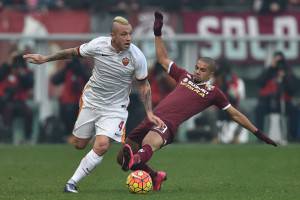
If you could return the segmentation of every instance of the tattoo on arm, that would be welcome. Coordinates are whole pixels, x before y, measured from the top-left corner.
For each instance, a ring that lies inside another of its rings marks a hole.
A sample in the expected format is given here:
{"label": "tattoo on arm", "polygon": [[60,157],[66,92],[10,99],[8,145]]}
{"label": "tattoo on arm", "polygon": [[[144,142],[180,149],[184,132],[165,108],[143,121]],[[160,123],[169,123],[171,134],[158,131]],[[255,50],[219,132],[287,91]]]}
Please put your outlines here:
{"label": "tattoo on arm", "polygon": [[78,56],[78,53],[76,48],[69,48],[71,49],[66,49],[59,51],[56,53],[52,55],[48,56],[47,57],[47,62],[52,61],[65,59],[69,59],[75,56]]}
{"label": "tattoo on arm", "polygon": [[151,88],[149,83],[148,80],[143,81],[140,86],[141,98],[145,108],[146,112],[147,113],[152,111],[152,101]]}

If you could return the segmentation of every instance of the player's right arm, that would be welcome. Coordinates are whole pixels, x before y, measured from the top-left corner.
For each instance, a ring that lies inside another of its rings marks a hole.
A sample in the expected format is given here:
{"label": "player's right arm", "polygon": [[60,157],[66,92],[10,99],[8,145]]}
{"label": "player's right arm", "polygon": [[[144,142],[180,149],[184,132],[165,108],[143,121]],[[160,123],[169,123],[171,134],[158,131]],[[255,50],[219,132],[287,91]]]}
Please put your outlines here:
{"label": "player's right arm", "polygon": [[61,50],[56,53],[52,55],[48,55],[34,54],[27,54],[23,55],[23,58],[29,62],[31,63],[38,64],[43,64],[43,63],[57,60],[70,59],[75,56],[80,56],[79,51],[79,47],[74,47],[76,48],[72,48]]}
{"label": "player's right arm", "polygon": [[163,23],[163,15],[159,12],[156,11],[155,14],[155,19],[153,27],[153,29],[155,37],[155,44],[156,54],[158,62],[162,65],[165,71],[168,71],[169,65],[172,61],[169,58],[163,41],[161,36]]}

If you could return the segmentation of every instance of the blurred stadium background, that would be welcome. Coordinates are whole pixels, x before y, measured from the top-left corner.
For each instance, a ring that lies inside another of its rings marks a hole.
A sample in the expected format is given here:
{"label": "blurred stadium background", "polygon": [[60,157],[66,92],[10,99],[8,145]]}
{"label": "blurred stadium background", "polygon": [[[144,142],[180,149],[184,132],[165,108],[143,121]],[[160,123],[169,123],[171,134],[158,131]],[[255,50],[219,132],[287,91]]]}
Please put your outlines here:
{"label": "blurred stadium background", "polygon": [[[233,104],[237,106],[259,127],[280,144],[288,146],[277,151],[258,144],[255,137],[238,127],[214,108],[192,118],[181,126],[176,140],[179,144],[157,155],[156,164],[160,163],[163,168],[171,168],[172,163],[177,163],[179,154],[184,159],[169,172],[174,178],[169,182],[161,199],[247,199],[297,199],[299,195],[299,183],[300,95],[299,89],[300,69],[300,0],[147,0],[0,0],[0,199],[67,199],[61,194],[57,194],[84,152],[79,153],[67,145],[77,113],[80,91],[91,73],[92,61],[84,60],[59,61],[37,66],[24,62],[21,55],[28,53],[50,54],[61,49],[77,46],[99,35],[109,35],[112,18],[118,15],[127,17],[134,27],[133,40],[147,56],[154,106],[170,91],[174,84],[156,64],[152,28],[154,10],[163,10],[165,15],[164,36],[171,58],[189,70],[193,69],[197,56],[208,56],[218,60],[219,66],[215,79],[215,84],[219,85],[228,96]],[[85,193],[78,198],[98,199],[100,195],[109,195],[113,199],[120,198],[129,199],[125,190],[114,189],[126,181],[113,159],[119,146],[115,145],[106,162],[98,173],[101,180],[89,179],[81,185],[89,194]],[[143,106],[139,100],[137,92],[132,90],[127,132],[137,125],[144,115]],[[186,164],[202,167],[193,175],[194,170],[186,170]],[[250,145],[231,145],[223,146],[214,144],[239,144],[250,143]],[[191,143],[205,143],[201,148]],[[97,185],[97,188],[89,188],[89,185]],[[114,170],[112,175],[111,164]],[[191,185],[187,190],[186,185]]]}
{"label": "blurred stadium background", "polygon": [[[181,65],[192,71],[197,56],[208,56],[216,59],[219,63],[219,70],[216,76],[216,84],[219,84],[234,104],[247,114],[257,125],[277,141],[283,144],[299,141],[300,133],[299,91],[297,87],[300,75],[299,56],[299,30],[300,6],[298,0],[236,0],[232,1],[218,0],[213,1],[179,0],[154,1],[146,0],[104,0],[98,1],[82,0],[3,0],[0,3],[0,82],[1,113],[0,118],[0,142],[17,144],[46,142],[47,143],[65,143],[71,132],[77,110],[77,104],[80,92],[91,71],[92,62],[85,60],[63,61],[48,63],[40,67],[25,63],[19,55],[30,52],[34,53],[49,54],[61,49],[76,46],[99,35],[109,35],[112,18],[118,15],[127,17],[134,26],[133,38],[135,43],[140,47],[146,56],[149,64],[150,79],[153,91],[153,103],[157,104],[173,87],[173,82],[166,77],[155,63],[155,56],[152,31],[153,11],[157,9],[164,11],[166,16],[164,29],[170,56]],[[220,143],[239,143],[254,142],[254,138],[212,108],[204,114],[195,117],[181,126],[178,136],[178,141],[198,141]],[[131,96],[130,114],[127,126],[128,133],[145,114],[135,91]],[[284,73],[283,79],[270,71],[274,52],[282,51],[285,57],[285,62],[276,64]],[[67,79],[65,73],[70,67],[75,69]]]}

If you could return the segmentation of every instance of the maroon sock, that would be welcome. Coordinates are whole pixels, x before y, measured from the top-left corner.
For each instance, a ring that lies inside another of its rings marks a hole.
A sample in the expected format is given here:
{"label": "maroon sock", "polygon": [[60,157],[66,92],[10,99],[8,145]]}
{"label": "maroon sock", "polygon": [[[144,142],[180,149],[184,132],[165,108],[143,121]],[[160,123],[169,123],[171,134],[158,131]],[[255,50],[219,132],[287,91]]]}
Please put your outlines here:
{"label": "maroon sock", "polygon": [[132,169],[131,167],[131,170],[142,170],[146,172],[150,175],[152,179],[155,177],[156,177],[157,173],[156,171],[152,169],[149,165],[143,163],[139,163],[141,164],[134,165]]}
{"label": "maroon sock", "polygon": [[150,160],[150,157],[151,159],[153,153],[152,149],[150,145],[147,144],[143,146],[142,149],[139,150],[134,156],[135,163],[145,163]]}
{"label": "maroon sock", "polygon": [[147,172],[151,177],[153,179],[157,174],[157,172],[151,168],[151,167],[146,164],[142,163],[144,164],[141,164],[140,169]]}

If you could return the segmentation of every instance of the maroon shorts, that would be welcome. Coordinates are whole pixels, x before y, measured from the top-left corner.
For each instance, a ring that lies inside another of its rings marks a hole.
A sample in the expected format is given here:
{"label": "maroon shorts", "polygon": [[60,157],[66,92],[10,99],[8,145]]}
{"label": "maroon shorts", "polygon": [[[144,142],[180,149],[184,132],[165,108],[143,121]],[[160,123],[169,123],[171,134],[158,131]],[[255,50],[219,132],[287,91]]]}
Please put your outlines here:
{"label": "maroon shorts", "polygon": [[173,142],[174,136],[168,127],[166,126],[162,128],[160,128],[156,126],[146,118],[132,131],[131,131],[127,137],[137,143],[141,145],[144,138],[147,134],[150,131],[154,131],[158,133],[162,138],[164,142],[163,146],[164,146]]}

